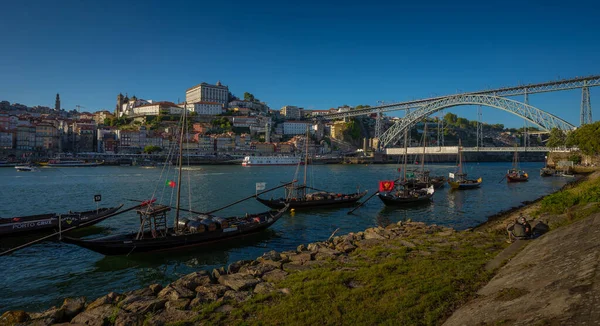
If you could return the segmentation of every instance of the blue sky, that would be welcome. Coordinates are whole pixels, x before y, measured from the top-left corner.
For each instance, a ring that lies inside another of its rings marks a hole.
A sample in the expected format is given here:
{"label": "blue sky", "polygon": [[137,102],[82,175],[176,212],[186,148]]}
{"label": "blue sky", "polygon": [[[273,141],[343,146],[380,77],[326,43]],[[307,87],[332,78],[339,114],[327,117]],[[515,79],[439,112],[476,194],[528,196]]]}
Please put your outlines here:
{"label": "blue sky", "polygon": [[[176,101],[185,99],[185,89],[201,82],[215,83],[218,79],[239,97],[247,90],[274,108],[294,104],[309,109],[325,109],[345,104],[354,105],[407,100],[447,94],[600,73],[600,39],[596,22],[599,5],[593,2],[518,1],[486,2],[429,1],[421,3],[353,2],[304,1],[293,4],[282,1],[221,1],[217,2],[159,1],[62,1],[5,1],[0,4],[0,99],[24,104],[53,106],[55,94],[60,92],[64,108],[72,109],[79,104],[89,111],[114,108],[117,94],[121,92],[147,99]],[[529,96],[531,104],[578,124],[581,91],[573,91]],[[518,127],[524,124],[518,118],[495,109],[483,108],[484,121]],[[476,119],[473,106],[449,110],[470,119]],[[599,101],[600,90],[592,88],[592,106]]]}

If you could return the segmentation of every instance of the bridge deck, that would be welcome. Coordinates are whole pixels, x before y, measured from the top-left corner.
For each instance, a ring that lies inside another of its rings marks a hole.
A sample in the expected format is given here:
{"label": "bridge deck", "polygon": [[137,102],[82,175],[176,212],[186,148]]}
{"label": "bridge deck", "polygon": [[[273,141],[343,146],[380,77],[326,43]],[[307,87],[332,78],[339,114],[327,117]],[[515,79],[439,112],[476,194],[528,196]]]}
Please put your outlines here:
{"label": "bridge deck", "polygon": [[[515,150],[518,152],[570,152],[577,149],[565,148],[532,147],[463,147],[462,152],[514,152]],[[425,147],[425,153],[429,155],[458,154],[458,146],[440,146],[436,147]],[[386,148],[386,155],[405,155],[405,148]],[[407,149],[409,155],[423,154],[423,147],[411,147]]]}

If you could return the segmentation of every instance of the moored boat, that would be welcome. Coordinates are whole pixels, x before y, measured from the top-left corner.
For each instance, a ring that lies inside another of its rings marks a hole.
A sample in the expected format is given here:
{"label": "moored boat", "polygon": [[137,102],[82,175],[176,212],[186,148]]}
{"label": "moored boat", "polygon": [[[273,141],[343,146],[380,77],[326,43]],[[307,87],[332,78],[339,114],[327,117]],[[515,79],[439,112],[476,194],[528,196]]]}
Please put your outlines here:
{"label": "moored boat", "polygon": [[86,226],[98,223],[109,217],[120,209],[123,205],[115,207],[105,208],[80,212],[70,212],[63,214],[58,214],[54,213],[26,216],[21,216],[9,218],[0,218],[0,236],[4,237],[11,236],[20,236],[30,234],[35,234],[45,232],[52,232],[66,229],[78,226],[85,223]]}
{"label": "moored boat", "polygon": [[[223,218],[212,215],[201,215],[186,219],[178,220],[178,228],[159,228],[153,227],[140,232],[106,237],[88,240],[63,236],[63,242],[74,244],[105,255],[127,255],[133,253],[140,253],[171,250],[176,248],[207,245],[211,245],[216,242],[239,237],[258,232],[267,228],[277,221],[288,208],[286,207],[278,211],[254,214],[238,217]],[[149,207],[138,210],[141,220],[150,223],[150,219],[162,221],[165,213],[171,208],[163,205],[154,205]]]}
{"label": "moored boat", "polygon": [[[307,186],[308,147],[309,139],[309,131],[307,130],[305,141],[306,148],[304,158],[304,180],[302,185],[293,180],[290,184],[285,186],[285,196],[280,198],[272,199],[267,199],[256,196],[256,199],[263,204],[271,208],[281,208],[288,205],[290,209],[323,208],[337,207],[341,206],[354,204],[364,196],[368,191],[352,193],[337,193],[321,190]],[[298,166],[302,163],[299,159],[296,163]],[[316,192],[307,192],[311,190]]]}
{"label": "moored boat", "polygon": [[413,204],[418,204],[430,202],[432,197],[434,193],[434,186],[432,185],[426,188],[411,188],[404,186],[399,182],[392,191],[384,192],[380,191],[377,195],[384,204],[388,206],[401,206]]}
{"label": "moored boat", "polygon": [[519,169],[518,156],[518,154],[515,145],[515,150],[513,158],[513,164],[512,168],[508,170],[506,176],[507,182],[524,182],[528,181],[528,174],[524,171]]}
{"label": "moored boat", "polygon": [[245,156],[242,162],[242,166],[256,166],[277,165],[296,165],[301,162],[300,157],[288,156]]}
{"label": "moored boat", "polygon": [[78,160],[70,159],[72,160],[58,159],[54,159],[50,160],[46,163],[43,165],[50,167],[90,167],[102,165],[104,163],[103,161],[97,162],[89,162],[82,160]]}
{"label": "moored boat", "polygon": [[34,172],[39,171],[36,167],[30,164],[26,164],[24,165],[19,165],[15,166],[15,169],[20,172]]}
{"label": "moored boat", "polygon": [[467,173],[463,173],[462,152],[462,148],[460,139],[459,138],[458,155],[459,162],[458,167],[458,173],[449,173],[448,182],[452,189],[471,189],[480,187],[482,182],[482,178],[474,179],[467,179]]}

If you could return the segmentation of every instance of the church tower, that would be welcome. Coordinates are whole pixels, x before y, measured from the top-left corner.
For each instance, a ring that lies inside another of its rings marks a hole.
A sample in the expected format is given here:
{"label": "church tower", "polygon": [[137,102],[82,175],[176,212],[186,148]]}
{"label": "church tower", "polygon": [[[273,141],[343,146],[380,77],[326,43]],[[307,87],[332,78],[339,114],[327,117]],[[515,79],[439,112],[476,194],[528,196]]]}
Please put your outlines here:
{"label": "church tower", "polygon": [[119,112],[120,114],[122,107],[123,102],[124,104],[124,98],[122,94],[120,93],[117,97],[117,103],[115,111],[115,116],[119,117],[120,116]]}
{"label": "church tower", "polygon": [[61,107],[60,102],[60,98],[58,93],[57,92],[55,103],[55,111],[60,111]]}

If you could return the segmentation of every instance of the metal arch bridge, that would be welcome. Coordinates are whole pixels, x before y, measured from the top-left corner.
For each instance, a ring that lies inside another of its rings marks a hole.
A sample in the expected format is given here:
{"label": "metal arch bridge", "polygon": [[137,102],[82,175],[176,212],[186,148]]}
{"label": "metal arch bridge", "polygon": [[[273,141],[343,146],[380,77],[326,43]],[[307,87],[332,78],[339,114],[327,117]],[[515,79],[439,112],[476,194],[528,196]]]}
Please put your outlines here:
{"label": "metal arch bridge", "polygon": [[385,133],[381,135],[380,142],[383,147],[394,144],[397,140],[403,137],[403,132],[422,119],[436,112],[449,107],[464,105],[482,105],[492,107],[503,110],[516,115],[530,122],[544,130],[550,130],[553,128],[558,128],[562,130],[573,130],[575,126],[562,119],[527,104],[506,98],[497,96],[478,94],[462,94],[445,97],[428,103],[409,113],[398,122],[390,127]]}
{"label": "metal arch bridge", "polygon": [[[594,76],[580,77],[542,83],[514,86],[467,93],[455,95],[485,95],[500,96],[504,97],[509,96],[523,95],[527,96],[530,94],[567,90],[600,86],[600,75],[592,75]],[[331,120],[363,115],[416,108],[424,106],[432,102],[440,100],[449,96],[440,96],[431,98],[402,102],[388,104],[361,109],[317,116],[318,119]]]}

